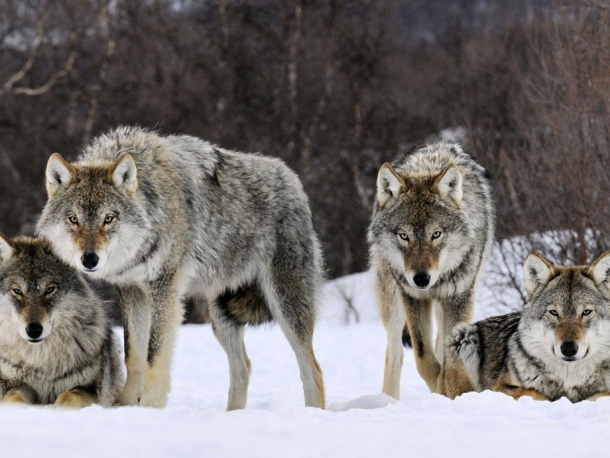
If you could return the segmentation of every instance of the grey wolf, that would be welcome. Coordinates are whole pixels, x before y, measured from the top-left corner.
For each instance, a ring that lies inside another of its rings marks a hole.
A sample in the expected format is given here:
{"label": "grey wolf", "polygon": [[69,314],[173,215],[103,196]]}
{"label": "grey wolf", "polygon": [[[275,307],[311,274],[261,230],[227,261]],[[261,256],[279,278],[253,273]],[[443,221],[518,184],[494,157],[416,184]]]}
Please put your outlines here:
{"label": "grey wolf", "polygon": [[565,267],[555,265],[537,253],[530,253],[524,264],[526,288],[530,299],[522,313],[514,313],[481,321],[472,325],[458,324],[448,342],[448,357],[462,363],[464,370],[470,378],[475,391],[490,389],[505,393],[517,399],[523,396],[530,396],[539,400],[556,400],[564,396],[574,402],[610,395],[610,293],[608,278],[610,267],[610,251],[587,266]]}
{"label": "grey wolf", "polygon": [[127,379],[121,404],[164,407],[170,387],[170,366],[176,332],[183,315],[180,297],[203,297],[208,301],[215,335],[228,355],[230,370],[230,383],[227,410],[245,408],[251,366],[244,344],[244,327],[276,320],[296,354],[307,406],[324,407],[324,391],[321,371],[314,355],[312,344],[317,298],[323,279],[320,247],[313,228],[308,199],[297,176],[279,159],[225,150],[192,136],[164,136],[136,127],[121,127],[95,139],[74,163],[69,163],[56,153],[49,158],[46,175],[49,198],[38,223],[38,231],[52,241],[59,256],[92,278],[104,279],[119,286],[124,317]]}
{"label": "grey wolf", "polygon": [[[403,361],[402,341],[412,340],[417,369],[431,391],[455,397],[469,387],[467,381],[460,380],[460,372],[443,363],[444,342],[457,322],[471,321],[475,285],[492,245],[495,227],[495,213],[491,190],[485,169],[463,152],[458,144],[440,142],[427,145],[391,164],[383,164],[378,174],[376,203],[368,233],[371,269],[375,278],[375,287],[380,313],[388,338],[382,392],[399,399],[400,373]],[[432,313],[434,309],[439,332],[433,349],[432,342]]]}
{"label": "grey wolf", "polygon": [[55,256],[49,241],[24,237],[10,239],[0,234],[0,394],[3,402],[35,404],[53,404],[64,407],[79,408],[95,403],[110,407],[118,402],[124,381],[122,363],[112,331],[106,319],[102,302],[93,292],[80,274]]}

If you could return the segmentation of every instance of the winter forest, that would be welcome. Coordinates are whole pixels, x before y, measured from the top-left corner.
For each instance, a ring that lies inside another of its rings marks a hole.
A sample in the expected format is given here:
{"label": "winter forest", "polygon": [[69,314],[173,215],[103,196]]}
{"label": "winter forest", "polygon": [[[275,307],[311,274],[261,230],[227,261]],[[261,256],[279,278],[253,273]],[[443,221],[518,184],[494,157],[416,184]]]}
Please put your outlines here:
{"label": "winter forest", "polygon": [[[47,196],[44,167],[54,151],[73,161],[88,141],[118,125],[137,125],[167,134],[193,134],[227,149],[279,157],[300,177],[312,208],[314,226],[322,246],[327,282],[314,346],[325,376],[328,412],[303,408],[302,387],[294,354],[278,328],[264,328],[245,337],[254,369],[246,412],[224,413],[229,379],[226,357],[208,326],[182,326],[176,349],[170,405],[163,413],[126,408],[118,414],[92,406],[85,417],[45,410],[0,409],[0,421],[8,428],[0,437],[0,455],[21,456],[22,450],[54,456],[311,456],[487,456],[492,449],[498,458],[526,450],[525,456],[606,456],[605,432],[610,412],[610,402],[585,403],[518,401],[497,393],[468,393],[455,402],[430,393],[417,372],[411,351],[405,350],[401,402],[380,394],[386,338],[370,285],[367,230],[371,220],[380,165],[433,140],[456,141],[490,172],[497,214],[496,240],[476,297],[475,319],[522,309],[527,300],[522,267],[526,254],[534,249],[559,265],[588,264],[610,248],[610,2],[601,0],[0,0],[0,233],[33,235]],[[190,300],[186,305],[185,323],[208,323],[207,304]],[[121,323],[115,288],[99,281],[93,285],[109,304],[115,324]],[[34,445],[25,430],[39,430],[40,438]]]}

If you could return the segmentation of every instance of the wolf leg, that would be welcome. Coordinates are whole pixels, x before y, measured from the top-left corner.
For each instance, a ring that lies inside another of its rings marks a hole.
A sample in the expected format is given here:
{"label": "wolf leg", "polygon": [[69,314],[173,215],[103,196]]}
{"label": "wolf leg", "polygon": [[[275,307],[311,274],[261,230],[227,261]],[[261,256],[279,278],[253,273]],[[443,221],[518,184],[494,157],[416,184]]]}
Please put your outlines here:
{"label": "wolf leg", "polygon": [[277,274],[274,286],[269,284],[263,287],[265,298],[275,319],[279,324],[294,352],[297,360],[304,391],[305,406],[325,409],[325,397],[322,372],[313,350],[313,335],[315,320],[313,291],[306,288],[301,292],[297,287],[300,282],[287,280],[284,273],[279,279]]}
{"label": "wolf leg", "polygon": [[152,307],[149,295],[135,285],[119,287],[119,300],[123,314],[125,350],[125,361],[127,372],[126,384],[120,399],[120,405],[136,405],[140,403],[145,384],[145,372],[147,348],[149,339],[152,314]]}
{"label": "wolf leg", "polygon": [[396,399],[400,399],[400,387],[401,371],[403,364],[404,354],[402,337],[406,323],[405,309],[403,306],[401,298],[393,279],[388,280],[393,283],[386,282],[384,277],[378,275],[375,286],[378,304],[381,318],[386,331],[388,343],[386,348],[384,374],[382,392]]}
{"label": "wolf leg", "polygon": [[56,406],[66,408],[78,409],[87,407],[98,402],[98,399],[96,395],[81,389],[77,388],[63,393],[58,396],[54,404]]}
{"label": "wolf leg", "polygon": [[177,274],[162,274],[160,279],[151,284],[153,311],[150,327],[150,335],[146,352],[147,356],[144,375],[145,383],[140,403],[142,405],[151,407],[162,408],[167,404],[168,394],[171,388],[170,372],[177,331],[183,317],[183,307],[179,296]]}
{"label": "wolf leg", "polygon": [[430,300],[421,300],[415,299],[403,294],[403,299],[406,310],[407,323],[412,340],[416,366],[421,377],[423,378],[431,392],[437,392],[437,382],[441,367],[439,362],[433,351],[432,338],[432,305]]}
{"label": "wolf leg", "polygon": [[[445,343],[450,337],[453,330],[458,323],[463,322],[470,323],[474,306],[474,291],[469,291],[463,294],[444,299],[439,304],[438,322],[439,342]],[[441,363],[441,371],[437,380],[438,393],[448,396],[452,399],[466,392],[476,391],[475,386],[465,370],[461,360],[454,358],[445,358],[446,345],[439,345],[437,352],[439,360]]]}
{"label": "wolf leg", "polygon": [[218,299],[210,302],[210,316],[214,333],[217,339],[226,353],[228,358],[230,374],[230,383],[227,406],[227,411],[242,409],[246,408],[248,387],[251,370],[251,363],[247,355],[244,340],[244,326],[229,318],[223,315],[217,303]]}
{"label": "wolf leg", "polygon": [[535,400],[551,401],[548,397],[542,393],[534,389],[530,389],[519,386],[515,384],[513,378],[509,369],[505,369],[498,379],[493,391],[501,392],[510,396],[517,400],[523,396],[527,396],[531,397]]}
{"label": "wolf leg", "polygon": [[586,400],[591,401],[595,401],[603,397],[607,397],[610,396],[610,392],[606,391],[598,393],[597,393],[593,395],[586,399]]}
{"label": "wolf leg", "polygon": [[35,391],[31,388],[23,385],[16,388],[11,389],[5,393],[3,397],[1,402],[6,403],[29,404],[34,404],[38,402],[38,397]]}
{"label": "wolf leg", "polygon": [[444,365],[452,371],[458,372],[452,376],[454,380],[460,380],[462,392],[473,391],[479,391],[480,351],[478,333],[476,329],[464,322],[460,322],[454,328],[445,343]]}

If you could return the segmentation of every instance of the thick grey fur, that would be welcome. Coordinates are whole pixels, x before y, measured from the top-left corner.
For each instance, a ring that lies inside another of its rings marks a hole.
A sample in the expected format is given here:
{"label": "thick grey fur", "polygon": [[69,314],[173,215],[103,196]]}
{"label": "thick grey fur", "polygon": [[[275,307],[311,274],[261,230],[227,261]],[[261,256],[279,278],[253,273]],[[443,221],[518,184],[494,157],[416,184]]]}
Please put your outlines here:
{"label": "thick grey fur", "polygon": [[[306,405],[324,407],[322,376],[313,354],[312,337],[318,297],[323,279],[321,250],[313,228],[308,199],[297,176],[279,159],[230,151],[191,136],[165,136],[137,127],[121,127],[95,139],[73,165],[76,171],[69,183],[54,184],[61,190],[46,205],[38,226],[39,233],[47,235],[55,244],[57,253],[70,263],[82,269],[74,250],[74,231],[66,221],[67,214],[75,213],[82,220],[81,225],[95,231],[109,210],[119,214],[98,248],[102,251],[108,247],[105,267],[88,275],[115,283],[120,287],[125,320],[128,379],[122,403],[164,406],[169,389],[169,366],[175,333],[182,315],[179,296],[204,296],[211,307],[211,317],[216,335],[229,357],[231,376],[228,409],[245,408],[250,365],[243,342],[243,326],[277,320],[296,354],[304,386]],[[132,196],[115,182],[104,178],[104,171],[126,153],[131,154],[137,170],[137,189]],[[130,353],[140,353],[142,361],[130,363]],[[160,368],[156,368],[157,359],[163,359]]]}
{"label": "thick grey fur", "polygon": [[[124,376],[119,349],[105,314],[102,302],[94,293],[79,273],[59,259],[53,253],[50,243],[45,240],[22,237],[11,240],[3,238],[0,242],[12,250],[8,261],[5,250],[0,261],[0,398],[13,390],[19,391],[29,403],[44,404],[55,403],[59,395],[70,391],[77,392],[87,399],[108,407],[118,402],[124,383]],[[26,341],[25,327],[32,318],[44,325],[46,338],[37,344]],[[48,296],[43,293],[52,284],[56,289]],[[86,404],[64,404],[71,407],[85,406]],[[21,295],[16,295],[14,289],[20,290]]]}

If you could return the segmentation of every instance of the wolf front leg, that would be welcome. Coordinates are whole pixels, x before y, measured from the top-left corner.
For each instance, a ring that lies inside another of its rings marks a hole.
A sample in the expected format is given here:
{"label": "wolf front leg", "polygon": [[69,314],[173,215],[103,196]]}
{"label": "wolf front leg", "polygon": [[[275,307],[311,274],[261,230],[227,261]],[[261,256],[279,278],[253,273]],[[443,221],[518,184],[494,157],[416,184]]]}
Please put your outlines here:
{"label": "wolf front leg", "polygon": [[419,373],[426,383],[431,392],[438,392],[437,383],[439,375],[441,371],[441,366],[433,350],[432,339],[432,305],[430,300],[421,300],[410,297],[403,293],[403,299],[405,306],[408,329],[411,336],[416,364]]}
{"label": "wolf front leg", "polygon": [[437,353],[441,366],[441,371],[438,378],[438,393],[445,395],[452,399],[464,393],[476,390],[475,386],[465,370],[460,360],[455,358],[445,358],[446,343],[452,332],[456,324],[462,322],[471,323],[474,305],[474,291],[468,291],[462,294],[454,296],[440,301],[439,308],[437,315],[438,319],[438,338]]}
{"label": "wolf front leg", "polygon": [[586,399],[586,400],[591,401],[595,401],[603,397],[607,397],[610,396],[610,392],[606,391],[598,393],[597,393],[593,395]]}
{"label": "wolf front leg", "polygon": [[381,318],[387,334],[387,345],[385,357],[385,362],[382,392],[396,399],[400,399],[400,380],[404,357],[404,352],[402,339],[403,329],[407,325],[406,321],[405,308],[397,286],[392,278],[388,275],[382,275],[378,274],[376,280],[375,289]]}
{"label": "wolf front leg", "polygon": [[58,396],[54,404],[55,406],[72,409],[78,409],[87,407],[98,402],[98,398],[97,395],[86,389],[76,388],[63,393]]}
{"label": "wolf front leg", "polygon": [[139,405],[144,388],[146,356],[152,318],[152,301],[150,295],[136,285],[119,287],[119,300],[123,315],[125,356],[125,361],[127,372],[126,384],[120,399],[120,405]]}
{"label": "wolf front leg", "polygon": [[500,376],[494,390],[508,395],[512,397],[516,400],[524,396],[532,397],[534,400],[551,401],[548,397],[542,393],[534,389],[525,388],[515,384],[509,370],[505,370]]}
{"label": "wolf front leg", "polygon": [[25,385],[21,385],[21,386],[10,388],[4,395],[1,402],[5,403],[26,404],[36,404],[38,401],[38,396],[36,392],[31,388]]}
{"label": "wolf front leg", "polygon": [[166,273],[161,275],[159,279],[150,285],[152,297],[153,311],[146,355],[145,374],[145,385],[140,404],[145,406],[161,408],[165,407],[171,387],[170,372],[178,327],[182,321],[184,312],[178,288],[179,277],[178,273]]}

